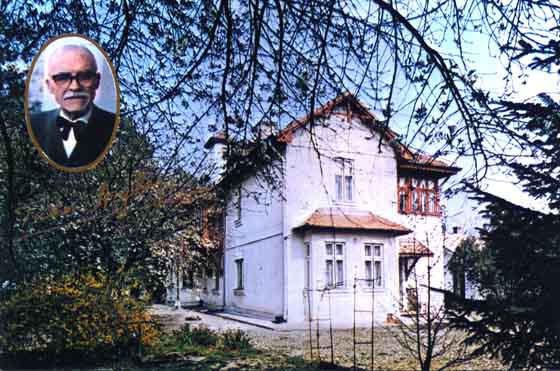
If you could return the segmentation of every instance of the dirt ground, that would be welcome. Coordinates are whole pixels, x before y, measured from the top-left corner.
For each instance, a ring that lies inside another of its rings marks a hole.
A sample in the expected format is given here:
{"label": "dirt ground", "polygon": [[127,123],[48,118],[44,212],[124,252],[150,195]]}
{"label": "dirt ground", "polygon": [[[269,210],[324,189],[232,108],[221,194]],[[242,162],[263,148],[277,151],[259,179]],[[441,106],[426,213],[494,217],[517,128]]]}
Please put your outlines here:
{"label": "dirt ground", "polygon": [[[175,310],[166,306],[160,305],[152,307],[152,312],[156,315],[167,330],[179,329],[186,321],[194,326],[203,325],[218,331],[229,329],[240,329],[244,331],[250,336],[255,347],[262,350],[291,357],[302,357],[306,359],[322,360],[330,362],[332,355],[335,364],[345,367],[353,367],[355,354],[357,366],[369,369],[371,365],[371,355],[373,349],[373,366],[377,369],[399,369],[403,370],[418,369],[417,361],[401,347],[396,339],[394,327],[378,327],[374,328],[373,344],[354,345],[354,342],[370,342],[372,332],[368,329],[357,329],[355,335],[352,329],[346,330],[334,330],[332,336],[332,353],[330,345],[330,334],[328,328],[319,330],[319,340],[320,354],[317,350],[317,332],[314,328],[310,335],[309,330],[275,331],[237,322],[210,314],[192,310]],[[496,369],[507,369],[500,362],[489,359],[478,359],[453,368],[466,370],[479,369],[491,370]]]}

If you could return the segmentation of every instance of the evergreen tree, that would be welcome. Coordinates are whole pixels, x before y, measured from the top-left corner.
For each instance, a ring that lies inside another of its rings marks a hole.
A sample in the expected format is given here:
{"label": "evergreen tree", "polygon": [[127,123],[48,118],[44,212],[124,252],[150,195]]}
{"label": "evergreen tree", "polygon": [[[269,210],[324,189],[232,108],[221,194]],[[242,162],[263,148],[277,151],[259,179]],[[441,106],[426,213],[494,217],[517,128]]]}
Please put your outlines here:
{"label": "evergreen tree", "polygon": [[464,257],[464,267],[468,279],[475,284],[481,295],[481,300],[470,300],[448,293],[450,318],[452,326],[468,331],[467,343],[476,345],[476,354],[499,355],[513,368],[530,367],[558,367],[560,363],[560,318],[558,314],[560,298],[560,215],[560,117],[557,104],[549,96],[541,95],[542,103],[510,104],[510,108],[518,114],[518,122],[525,122],[519,131],[531,146],[532,156],[530,160],[512,162],[508,164],[522,184],[526,192],[535,198],[548,201],[548,211],[528,209],[507,201],[501,198],[471,187],[476,199],[486,204],[485,215],[489,221],[479,233],[484,246],[481,250],[471,249],[469,255]]}

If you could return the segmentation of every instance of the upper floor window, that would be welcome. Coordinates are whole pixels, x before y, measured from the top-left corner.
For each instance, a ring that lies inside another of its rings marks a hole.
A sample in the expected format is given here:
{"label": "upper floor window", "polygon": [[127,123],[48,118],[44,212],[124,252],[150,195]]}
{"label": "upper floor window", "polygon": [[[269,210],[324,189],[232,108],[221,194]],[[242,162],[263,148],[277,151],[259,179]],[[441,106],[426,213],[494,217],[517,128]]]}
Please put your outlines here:
{"label": "upper floor window", "polygon": [[353,202],[353,193],[354,189],[353,185],[353,173],[354,165],[353,160],[341,158],[335,158],[336,169],[335,174],[335,196],[337,201],[342,201]]}
{"label": "upper floor window", "polygon": [[400,176],[398,182],[398,205],[400,213],[405,213],[425,215],[440,215],[438,187],[436,179],[421,178],[419,177],[410,177]]}
{"label": "upper floor window", "polygon": [[242,192],[241,187],[238,187],[235,192],[234,197],[234,204],[236,212],[235,215],[236,216],[235,223],[237,226],[241,225],[242,219]]}

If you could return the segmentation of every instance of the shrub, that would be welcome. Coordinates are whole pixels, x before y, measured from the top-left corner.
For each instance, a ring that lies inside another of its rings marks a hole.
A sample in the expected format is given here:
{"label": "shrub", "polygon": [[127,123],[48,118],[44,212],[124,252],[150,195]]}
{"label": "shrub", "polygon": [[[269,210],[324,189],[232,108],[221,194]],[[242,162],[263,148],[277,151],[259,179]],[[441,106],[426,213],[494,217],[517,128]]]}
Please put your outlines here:
{"label": "shrub", "polygon": [[129,291],[120,289],[104,276],[88,274],[67,275],[57,279],[45,279],[17,287],[0,305],[0,344],[8,355],[16,359],[26,358],[30,353],[35,358],[54,361],[78,359],[82,361],[108,354],[116,356],[131,352],[142,346],[151,346],[159,336],[159,331],[147,312],[145,304],[131,296]]}
{"label": "shrub", "polygon": [[243,331],[238,329],[235,330],[232,329],[224,331],[221,335],[222,335],[222,347],[227,350],[247,350],[252,348],[250,341],[250,337]]}
{"label": "shrub", "polygon": [[205,326],[193,327],[186,323],[182,328],[174,333],[177,345],[182,346],[213,346],[217,344],[219,338],[217,332],[214,331]]}

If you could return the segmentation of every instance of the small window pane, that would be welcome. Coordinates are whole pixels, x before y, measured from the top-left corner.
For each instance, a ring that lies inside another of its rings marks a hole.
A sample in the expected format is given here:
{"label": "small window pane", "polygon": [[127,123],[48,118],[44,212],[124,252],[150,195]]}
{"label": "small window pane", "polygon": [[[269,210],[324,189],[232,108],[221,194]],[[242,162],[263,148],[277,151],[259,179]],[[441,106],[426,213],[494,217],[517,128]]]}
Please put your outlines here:
{"label": "small window pane", "polygon": [[412,199],[413,205],[413,211],[418,211],[419,201],[418,197],[418,193],[415,191],[411,194],[413,194],[413,201]]}
{"label": "small window pane", "polygon": [[426,186],[426,181],[423,179],[422,178],[419,182],[419,187],[421,188],[425,188]]}
{"label": "small window pane", "polygon": [[353,160],[347,160],[345,164],[346,166],[345,171],[347,175],[353,175]]}
{"label": "small window pane", "polygon": [[404,177],[399,177],[399,186],[403,187],[404,186],[406,185],[406,178]]}
{"label": "small window pane", "polygon": [[399,194],[399,209],[401,212],[405,212],[407,210],[408,196],[406,192],[407,191],[400,191]]}
{"label": "small window pane", "polygon": [[333,255],[333,248],[332,244],[326,244],[326,255],[329,256]]}
{"label": "small window pane", "polygon": [[336,175],[335,177],[335,181],[336,199],[338,200],[342,200],[343,198],[343,193],[342,176],[340,175]]}
{"label": "small window pane", "polygon": [[377,257],[381,256],[381,246],[374,246],[374,256],[378,256]]}
{"label": "small window pane", "polygon": [[428,180],[427,183],[428,188],[430,189],[434,189],[435,187],[435,182],[432,180]]}
{"label": "small window pane", "polygon": [[347,201],[352,201],[353,199],[353,193],[352,176],[345,176],[345,181],[346,195]]}
{"label": "small window pane", "polygon": [[365,248],[365,256],[371,256],[371,247],[370,245],[366,245]]}
{"label": "small window pane", "polygon": [[413,187],[417,187],[418,183],[418,180],[416,178],[412,178],[412,185]]}
{"label": "small window pane", "polygon": [[326,263],[326,285],[328,286],[332,286],[333,284],[333,264],[332,260],[327,260]]}
{"label": "small window pane", "polygon": [[382,286],[382,280],[381,263],[380,261],[376,261],[374,262],[375,280],[375,286],[379,287]]}
{"label": "small window pane", "polygon": [[336,247],[336,255],[343,255],[343,245],[341,244],[337,244]]}
{"label": "small window pane", "polygon": [[365,270],[367,286],[370,287],[374,286],[373,285],[373,281],[372,262],[370,261],[366,261],[365,264]]}
{"label": "small window pane", "polygon": [[310,257],[310,247],[309,243],[306,243],[305,246],[305,255],[306,257]]}
{"label": "small window pane", "polygon": [[436,211],[437,213],[436,201],[436,197],[435,193],[431,192],[429,196],[429,212],[435,213]]}
{"label": "small window pane", "polygon": [[337,286],[342,286],[343,284],[344,279],[343,278],[343,261],[341,260],[337,260],[336,263],[337,272],[336,270],[337,279],[337,283],[336,281]]}

